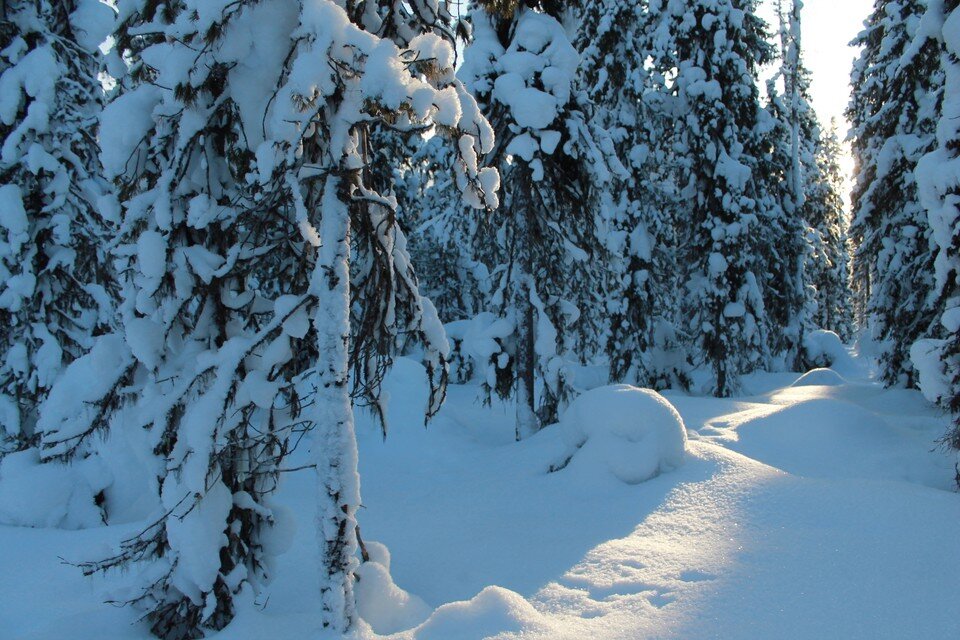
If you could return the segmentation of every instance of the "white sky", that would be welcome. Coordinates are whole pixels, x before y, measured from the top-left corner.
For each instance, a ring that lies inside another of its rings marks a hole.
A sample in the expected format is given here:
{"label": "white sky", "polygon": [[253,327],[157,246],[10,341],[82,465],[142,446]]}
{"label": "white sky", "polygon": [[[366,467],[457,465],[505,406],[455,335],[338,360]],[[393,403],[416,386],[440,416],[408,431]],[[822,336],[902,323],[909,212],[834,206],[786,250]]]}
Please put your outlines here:
{"label": "white sky", "polygon": [[[863,28],[863,22],[872,12],[873,0],[805,0],[802,15],[802,45],[806,64],[812,75],[812,102],[825,126],[835,117],[842,137],[846,134],[848,127],[843,115],[850,94],[849,79],[851,67],[858,50],[847,45]],[[764,0],[763,16],[776,28],[773,0]],[[849,156],[843,163],[848,176],[854,166]],[[784,0],[786,6],[790,0]]]}
{"label": "white sky", "polygon": [[863,21],[871,14],[873,2],[869,0],[804,0],[802,20],[803,30],[802,41],[806,62],[812,73],[812,91],[814,106],[825,122],[835,116],[845,133],[846,127],[843,121],[843,111],[847,104],[850,92],[849,81],[850,70],[857,50],[847,45],[863,28]]}

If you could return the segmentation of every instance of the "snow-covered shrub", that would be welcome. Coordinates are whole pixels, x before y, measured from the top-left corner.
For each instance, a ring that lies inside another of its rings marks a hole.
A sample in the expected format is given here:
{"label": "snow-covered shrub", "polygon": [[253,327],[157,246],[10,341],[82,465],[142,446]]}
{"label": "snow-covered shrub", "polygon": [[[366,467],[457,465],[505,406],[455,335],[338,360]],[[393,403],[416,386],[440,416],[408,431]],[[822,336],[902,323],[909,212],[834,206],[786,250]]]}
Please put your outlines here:
{"label": "snow-covered shrub", "polygon": [[[24,494],[18,503],[28,509],[22,514],[0,508],[0,521],[38,526],[62,526],[70,528],[101,525],[106,521],[116,521],[110,515],[110,507],[139,501],[143,496],[133,496],[133,492],[145,490],[144,479],[155,474],[155,469],[136,465],[134,451],[122,445],[121,441],[137,435],[137,430],[121,429],[110,446],[104,444],[114,436],[108,427],[113,413],[121,401],[123,388],[129,383],[134,367],[132,352],[120,334],[106,334],[93,339],[88,352],[68,364],[62,371],[39,408],[36,432],[39,448],[36,453],[41,466],[12,465],[7,467],[0,485],[0,495],[17,483]],[[32,481],[41,477],[51,478],[50,495],[35,499],[37,492],[45,492],[43,486]],[[71,485],[69,500],[50,498],[59,495],[56,486]],[[101,456],[108,448],[112,451],[109,462]],[[117,490],[110,501],[105,497]],[[121,449],[123,455],[112,455]]]}
{"label": "snow-covered shrub", "polygon": [[948,402],[952,396],[951,380],[947,372],[947,363],[944,358],[947,340],[926,339],[915,342],[912,346],[910,352],[911,361],[917,371],[919,387],[925,398],[934,403],[938,404]]}
{"label": "snow-covered shrub", "polygon": [[527,600],[520,594],[498,586],[488,586],[470,600],[447,603],[435,610],[428,620],[412,631],[412,640],[441,640],[485,638],[499,636],[512,632],[521,635],[525,632],[537,633],[546,631],[543,615]]}
{"label": "snow-covered shrub", "polygon": [[576,449],[568,463],[582,469],[607,469],[625,483],[636,484],[678,467],[683,463],[687,437],[683,419],[668,401],[655,391],[624,385],[612,385],[591,390],[575,399],[561,417],[560,426],[569,445]]}
{"label": "snow-covered shrub", "polygon": [[448,336],[461,363],[460,368],[469,371],[471,376],[480,376],[481,383],[488,392],[509,393],[513,360],[510,354],[513,343],[514,325],[510,320],[489,312],[484,312],[468,320],[448,324]]}
{"label": "snow-covered shrub", "polygon": [[852,359],[846,348],[837,334],[831,331],[823,330],[817,330],[806,334],[803,341],[804,351],[808,367],[815,368],[839,368],[845,371],[849,370],[853,363]]}

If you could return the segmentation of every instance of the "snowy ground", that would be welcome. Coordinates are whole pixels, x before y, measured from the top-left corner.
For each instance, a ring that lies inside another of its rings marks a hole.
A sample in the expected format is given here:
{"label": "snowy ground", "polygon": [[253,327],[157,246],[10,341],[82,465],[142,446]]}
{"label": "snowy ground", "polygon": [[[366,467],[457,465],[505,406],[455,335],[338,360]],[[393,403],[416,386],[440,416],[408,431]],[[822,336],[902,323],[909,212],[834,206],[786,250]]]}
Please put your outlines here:
{"label": "snowy ground", "polygon": [[[749,397],[725,400],[668,394],[689,429],[686,459],[681,467],[639,484],[625,484],[601,465],[574,461],[560,472],[546,472],[569,451],[562,429],[553,428],[515,444],[509,406],[480,407],[474,386],[452,387],[447,405],[426,431],[422,426],[423,386],[416,363],[401,360],[391,378],[391,433],[384,442],[365,416],[359,421],[364,507],[360,513],[364,539],[386,545],[369,544],[376,563],[364,565],[358,585],[361,610],[373,632],[400,640],[469,640],[489,637],[534,639],[747,638],[857,639],[960,638],[960,543],[960,494],[952,492],[952,457],[934,449],[934,440],[945,431],[945,419],[915,392],[881,389],[851,365],[841,373],[762,375],[748,380]],[[137,527],[133,525],[75,532],[0,527],[0,638],[142,639],[148,635],[131,610],[104,605],[106,581],[85,579],[60,560],[96,556]],[[288,552],[279,559],[270,595],[247,608],[217,639],[318,638],[311,522],[312,478],[303,472],[289,476],[278,500],[294,510],[301,525]]]}

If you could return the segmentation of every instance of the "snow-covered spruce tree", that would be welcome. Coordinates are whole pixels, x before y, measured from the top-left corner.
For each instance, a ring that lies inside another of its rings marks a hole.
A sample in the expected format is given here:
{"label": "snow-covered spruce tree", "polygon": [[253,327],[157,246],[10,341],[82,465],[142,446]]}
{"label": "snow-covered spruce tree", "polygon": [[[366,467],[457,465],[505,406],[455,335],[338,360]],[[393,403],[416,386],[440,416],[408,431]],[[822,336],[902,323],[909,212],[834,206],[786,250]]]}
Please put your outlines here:
{"label": "snow-covered spruce tree", "polygon": [[131,414],[151,435],[161,506],[152,525],[123,544],[117,556],[84,565],[87,572],[134,564],[143,569],[125,601],[140,606],[155,635],[165,638],[195,638],[227,625],[236,613],[237,598],[258,588],[269,576],[269,532],[276,518],[268,501],[296,432],[314,430],[313,457],[318,476],[320,580],[323,624],[339,634],[353,626],[352,580],[359,501],[351,390],[379,408],[379,377],[400,332],[420,335],[426,346],[432,389],[430,414],[442,399],[445,343],[437,321],[420,297],[395,220],[394,200],[371,189],[365,149],[367,123],[378,122],[406,131],[424,130],[435,121],[442,132],[459,136],[459,181],[475,206],[495,205],[496,171],[477,168],[476,157],[492,146],[492,132],[453,75],[454,46],[435,34],[416,36],[404,49],[350,21],[380,15],[352,4],[349,13],[332,1],[245,0],[220,6],[187,0],[164,5],[146,1],[126,5],[116,37],[118,49],[129,65],[121,94],[103,114],[104,167],[118,181],[125,206],[119,254],[128,261],[122,313],[126,341],[136,360]]}
{"label": "snow-covered spruce tree", "polygon": [[857,172],[853,194],[853,219],[850,233],[857,248],[854,259],[856,286],[863,303],[870,335],[879,345],[880,377],[886,384],[915,384],[915,372],[907,351],[915,340],[928,335],[936,319],[931,232],[925,211],[919,202],[914,171],[919,158],[936,147],[935,130],[940,110],[942,77],[939,41],[917,33],[926,4],[917,0],[898,1],[878,0],[867,27],[854,42],[864,47],[852,73],[853,92],[848,114]]}
{"label": "snow-covered spruce tree", "polygon": [[763,279],[764,302],[769,318],[768,338],[771,358],[770,369],[803,370],[805,365],[802,346],[805,333],[810,330],[815,298],[807,270],[813,251],[806,221],[805,202],[805,183],[815,176],[815,146],[821,128],[809,100],[810,77],[802,62],[800,35],[800,0],[793,0],[788,8],[778,1],[780,25],[781,67],[778,77],[783,81],[784,93],[780,96],[776,86],[777,77],[767,82],[767,122],[761,125],[763,133],[759,141],[763,149],[758,179],[762,184],[760,199],[763,219],[760,247],[765,267]]}
{"label": "snow-covered spruce tree", "polygon": [[[315,384],[315,456],[319,485],[319,542],[321,546],[321,591],[324,625],[339,633],[349,631],[357,620],[351,588],[356,549],[355,518],[360,501],[349,385],[351,371],[357,394],[379,408],[379,380],[398,333],[417,334],[424,345],[432,392],[427,413],[432,416],[442,400],[447,345],[432,306],[420,297],[406,250],[406,242],[396,223],[396,200],[373,191],[364,161],[368,125],[372,120],[402,130],[420,130],[435,124],[442,133],[455,137],[459,156],[453,169],[466,203],[478,208],[496,207],[499,176],[494,168],[478,168],[478,156],[492,151],[494,133],[453,72],[454,44],[434,31],[413,38],[404,49],[344,19],[345,15],[332,1],[314,1],[301,12],[296,44],[267,117],[268,138],[257,151],[260,182],[287,190],[302,223],[308,227],[319,212],[318,247],[308,295],[317,302],[313,322],[319,356],[310,381]],[[361,287],[351,288],[350,270],[364,274]],[[355,307],[359,325],[351,330],[350,309]]]}
{"label": "snow-covered spruce tree", "polygon": [[0,399],[0,454],[37,443],[37,410],[65,366],[89,349],[94,336],[111,323],[110,276],[101,246],[106,229],[114,221],[112,208],[98,202],[106,194],[106,185],[99,177],[95,123],[103,102],[103,91],[97,77],[100,66],[99,44],[105,39],[113,20],[113,10],[95,0],[14,0],[4,3],[0,23],[0,257]]}
{"label": "snow-covered spruce tree", "polygon": [[[960,60],[960,1],[945,0],[941,6],[934,2],[926,15],[920,36],[936,35],[943,46],[942,67],[944,74],[942,111],[938,123],[936,148],[921,159],[917,166],[916,175],[921,202],[926,209],[936,248],[935,267],[935,289],[943,303],[942,312],[937,319],[945,336],[941,339],[923,339],[913,345],[910,356],[919,373],[919,385],[925,396],[932,401],[937,402],[952,413],[953,422],[942,443],[960,453],[960,177]],[[960,486],[960,461],[958,461],[956,481]]]}
{"label": "snow-covered spruce tree", "polygon": [[604,333],[611,380],[653,388],[684,386],[688,383],[684,353],[678,337],[681,274],[676,263],[676,218],[680,202],[672,181],[674,160],[668,134],[672,126],[672,101],[668,94],[664,75],[646,63],[652,51],[651,9],[646,2],[628,3],[605,0],[587,2],[575,45],[582,52],[579,78],[594,106],[594,120],[608,130],[618,155],[628,166],[628,173],[616,174],[602,194],[598,225],[606,253],[594,278],[604,283],[604,305],[597,305],[605,320]]}
{"label": "snow-covered spruce tree", "polygon": [[823,131],[816,142],[814,163],[805,179],[805,194],[804,217],[809,227],[811,258],[807,264],[807,277],[815,292],[813,324],[819,328],[835,332],[845,341],[852,339],[854,330],[853,321],[853,297],[850,287],[850,256],[847,218],[842,197],[844,186],[844,176],[839,162],[843,152],[837,135],[835,122]]}
{"label": "snow-covered spruce tree", "polygon": [[[278,3],[239,2],[214,11],[205,3],[188,0],[160,5],[149,1],[125,3],[119,17],[112,71],[118,78],[121,94],[103,111],[101,132],[104,173],[117,184],[124,214],[115,252],[124,275],[120,312],[123,338],[133,368],[121,410],[125,429],[149,433],[142,457],[155,460],[149,469],[158,492],[158,508],[149,527],[124,543],[116,556],[82,565],[86,572],[133,565],[139,572],[133,587],[117,600],[137,605],[158,638],[195,638],[226,625],[235,614],[235,597],[249,584],[255,589],[269,577],[265,537],[275,519],[267,499],[278,481],[279,466],[302,419],[296,380],[306,366],[306,278],[295,279],[306,251],[290,208],[260,206],[246,179],[255,166],[250,140],[262,139],[262,113],[286,51],[266,44],[297,12],[280,15]],[[272,65],[273,78],[265,86],[257,74],[267,74]]]}
{"label": "snow-covered spruce tree", "polygon": [[471,14],[474,39],[466,51],[460,75],[477,96],[496,131],[497,141],[491,159],[504,175],[504,205],[485,232],[483,261],[500,280],[491,300],[495,311],[512,322],[514,331],[507,353],[497,356],[497,389],[513,394],[517,403],[517,438],[524,437],[556,419],[559,408],[571,391],[563,355],[570,355],[574,339],[567,329],[582,316],[579,304],[594,304],[596,287],[589,277],[588,263],[603,252],[595,232],[593,204],[610,174],[606,156],[613,144],[589,123],[590,104],[584,92],[573,86],[579,57],[560,21],[566,8],[557,2],[483,1]]}
{"label": "snow-covered spruce tree", "polygon": [[696,0],[692,2],[669,2],[664,6],[656,38],[658,68],[677,71],[672,87],[682,107],[675,121],[674,146],[680,158],[681,200],[689,204],[678,224],[682,230],[680,262],[689,265],[685,306],[689,333],[695,338],[698,360],[709,367],[713,375],[712,392],[725,397],[738,389],[740,375],[765,363],[767,323],[758,276],[760,256],[751,238],[758,235],[758,185],[755,175],[758,160],[752,155],[761,107],[756,82],[758,67],[772,59],[764,22],[755,15],[756,3],[751,0]]}
{"label": "snow-covered spruce tree", "polygon": [[801,364],[802,336],[807,327],[808,302],[805,287],[805,265],[809,249],[802,212],[803,202],[795,190],[795,164],[800,163],[800,154],[794,155],[793,141],[794,131],[790,97],[781,95],[775,85],[775,79],[767,82],[767,104],[760,122],[758,156],[759,213],[762,223],[755,239],[757,250],[763,258],[756,268],[762,287],[764,305],[769,323],[767,338],[769,353],[768,368],[775,370],[796,370]]}

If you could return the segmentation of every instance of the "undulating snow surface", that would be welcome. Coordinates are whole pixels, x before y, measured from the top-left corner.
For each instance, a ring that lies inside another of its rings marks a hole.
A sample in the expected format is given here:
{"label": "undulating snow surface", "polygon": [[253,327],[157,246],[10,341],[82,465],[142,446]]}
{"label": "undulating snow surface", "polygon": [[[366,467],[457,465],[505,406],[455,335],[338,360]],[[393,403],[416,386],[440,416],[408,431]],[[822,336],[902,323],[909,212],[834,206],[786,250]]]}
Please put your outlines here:
{"label": "undulating snow surface", "polygon": [[[385,442],[371,420],[361,414],[359,427],[363,505],[359,518],[370,561],[361,566],[357,592],[365,626],[359,636],[387,635],[395,640],[550,639],[727,638],[879,639],[959,637],[960,544],[956,541],[960,496],[952,490],[951,458],[933,448],[947,423],[916,391],[886,390],[866,378],[854,359],[842,376],[827,370],[801,374],[756,375],[745,382],[751,396],[725,400],[664,394],[679,416],[661,396],[620,387],[589,392],[559,424],[516,444],[511,406],[480,406],[475,385],[451,387],[447,404],[427,430],[421,424],[427,394],[420,364],[401,359],[389,378],[391,432]],[[149,635],[132,610],[103,605],[113,581],[86,578],[63,562],[102,557],[115,542],[138,531],[143,523],[73,531],[0,526],[0,638],[145,639]],[[290,536],[290,549],[277,559],[271,593],[242,601],[240,615],[216,639],[243,640],[320,638],[312,519],[314,480],[309,471],[290,473],[277,499],[296,515],[282,532]],[[660,449],[658,474],[642,482],[610,472],[608,453],[619,444],[628,448],[645,442]],[[602,440],[601,455],[584,456],[592,438]],[[572,433],[585,440],[568,464]]]}

